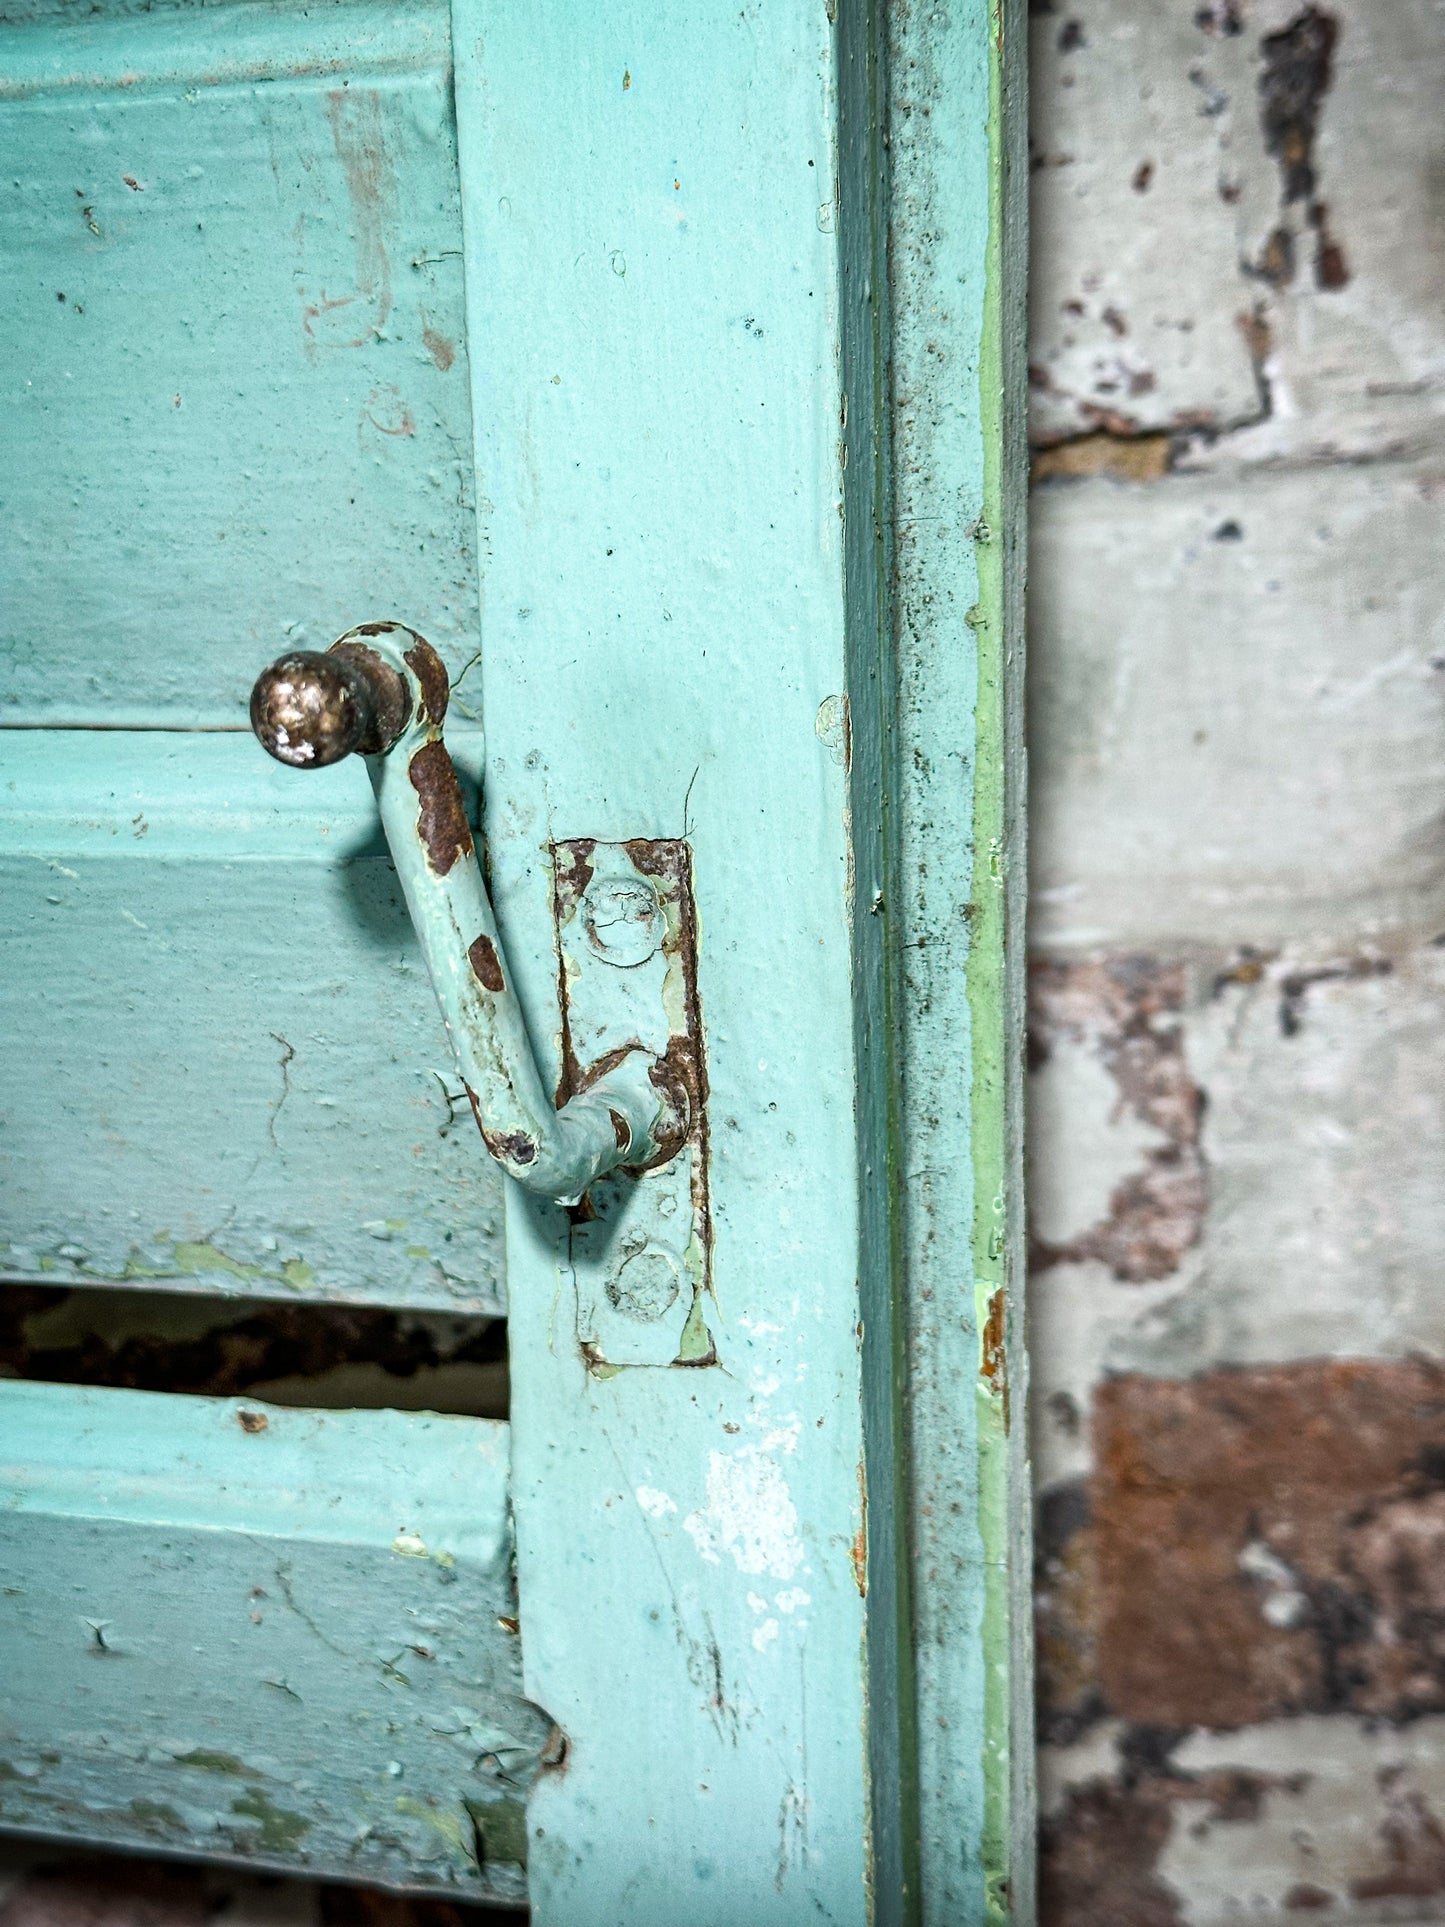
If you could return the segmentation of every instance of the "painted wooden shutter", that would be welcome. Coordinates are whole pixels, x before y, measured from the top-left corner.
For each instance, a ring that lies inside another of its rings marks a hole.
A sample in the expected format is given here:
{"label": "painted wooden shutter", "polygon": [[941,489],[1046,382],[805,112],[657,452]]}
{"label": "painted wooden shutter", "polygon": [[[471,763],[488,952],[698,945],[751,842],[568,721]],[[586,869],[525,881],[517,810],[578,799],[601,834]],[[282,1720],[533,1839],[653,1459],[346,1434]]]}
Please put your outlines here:
{"label": "painted wooden shutter", "polygon": [[[449,25],[444,7],[36,9],[0,29],[0,259],[6,284],[0,533],[0,873],[4,928],[0,1260],[10,1281],[500,1313],[504,1306],[500,1179],[447,1122],[447,1054],[360,767],[289,784],[246,731],[244,701],[259,662],[289,639],[327,640],[359,607],[407,609],[460,670],[475,647],[476,576]],[[111,1389],[0,1383],[0,1824],[25,1830],[515,1898],[524,1892],[521,1804],[549,1723],[519,1695],[504,1425],[375,1411],[317,1412]]]}
{"label": "painted wooden shutter", "polygon": [[[28,932],[16,1034],[54,1028],[71,1054],[43,1100],[12,1052],[23,1145],[68,1146],[7,1226],[14,1276],[166,1276],[215,1287],[486,1309],[500,1303],[502,1219],[514,1394],[509,1437],[479,1421],[245,1411],[213,1402],[5,1386],[20,1513],[6,1537],[24,1601],[47,1532],[79,1597],[68,1679],[113,1678],[142,1637],[89,1586],[82,1550],[122,1519],[137,1568],[196,1571],[195,1528],[232,1591],[193,1642],[196,1742],[161,1703],[128,1779],[92,1746],[81,1775],[32,1723],[0,1820],[501,1895],[521,1889],[546,1927],[1028,1918],[1023,1653],[1020,1382],[1008,1382],[1017,1319],[1018,305],[1016,26],[981,4],[878,15],[860,0],[727,9],[455,3],[451,13],[349,4],[318,10],[243,6],[8,28],[4,64],[30,188],[14,204],[31,305],[13,352],[44,379],[10,401],[35,458],[12,488],[17,597],[3,847]],[[566,1212],[500,1197],[478,1145],[435,1134],[447,1062],[352,765],[307,780],[272,771],[236,728],[250,675],[291,639],[316,645],[371,614],[412,620],[440,646],[461,686],[485,724],[485,831],[494,896],[539,1049],[560,1072],[555,876],[564,849],[685,843],[706,1054],[707,1346],[679,1365],[603,1356],[589,1335],[622,1253]],[[412,1751],[338,1701],[347,1665],[409,1710]],[[255,1544],[277,1573],[300,1537],[312,1592],[238,1599]],[[507,1523],[498,1456],[509,1453],[522,1635],[504,1633]],[[139,941],[121,1008],[95,960]],[[249,1612],[281,1643],[242,1678]],[[306,1714],[302,1627],[329,1653]],[[15,1610],[14,1651],[30,1652],[46,1613]],[[212,424],[182,462],[189,390]],[[247,1746],[222,1742],[240,1692]]]}

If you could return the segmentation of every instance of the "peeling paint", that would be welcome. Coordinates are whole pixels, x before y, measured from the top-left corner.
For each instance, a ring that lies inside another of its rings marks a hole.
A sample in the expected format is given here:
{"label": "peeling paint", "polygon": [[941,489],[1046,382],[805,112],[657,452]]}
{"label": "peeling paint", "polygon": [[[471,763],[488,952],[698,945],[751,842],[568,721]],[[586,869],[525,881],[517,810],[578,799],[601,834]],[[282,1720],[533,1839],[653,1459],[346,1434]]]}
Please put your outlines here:
{"label": "peeling paint", "polygon": [[415,634],[412,646],[404,651],[404,659],[417,677],[426,721],[438,729],[443,725],[449,703],[450,685],[445,667],[435,649],[421,636]]}
{"label": "peeling paint", "polygon": [[[1324,9],[1310,4],[1283,28],[1261,40],[1260,111],[1266,149],[1280,166],[1282,214],[1298,203],[1305,204],[1307,224],[1315,239],[1314,280],[1320,290],[1336,291],[1350,280],[1343,250],[1329,231],[1328,208],[1318,195],[1314,148],[1322,105],[1332,83],[1338,20]],[[1274,229],[1256,271],[1279,287],[1294,278],[1295,232],[1286,224]]]}
{"label": "peeling paint", "polygon": [[682,1522],[704,1560],[713,1565],[729,1554],[740,1572],[789,1580],[807,1569],[797,1513],[780,1465],[771,1455],[755,1446],[744,1446],[733,1454],[709,1453],[705,1509],[688,1514]]}

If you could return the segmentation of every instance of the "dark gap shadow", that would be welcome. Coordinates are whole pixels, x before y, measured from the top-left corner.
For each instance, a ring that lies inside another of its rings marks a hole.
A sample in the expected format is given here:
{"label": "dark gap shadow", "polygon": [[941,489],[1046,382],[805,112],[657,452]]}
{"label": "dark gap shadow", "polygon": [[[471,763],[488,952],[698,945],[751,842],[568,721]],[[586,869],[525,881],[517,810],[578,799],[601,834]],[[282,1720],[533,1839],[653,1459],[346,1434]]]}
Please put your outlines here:
{"label": "dark gap shadow", "polygon": [[222,1397],[246,1394],[279,1405],[336,1409],[404,1409],[500,1419],[509,1415],[505,1322],[495,1318],[368,1307],[263,1302],[188,1294],[0,1284],[0,1377]]}
{"label": "dark gap shadow", "polygon": [[528,1912],[460,1902],[444,1896],[414,1896],[201,1864],[0,1836],[0,1920],[8,1927],[139,1927],[141,1922],[190,1927],[214,1921],[220,1927],[234,1917],[254,1922],[272,1916],[291,1927],[440,1927],[526,1927]]}

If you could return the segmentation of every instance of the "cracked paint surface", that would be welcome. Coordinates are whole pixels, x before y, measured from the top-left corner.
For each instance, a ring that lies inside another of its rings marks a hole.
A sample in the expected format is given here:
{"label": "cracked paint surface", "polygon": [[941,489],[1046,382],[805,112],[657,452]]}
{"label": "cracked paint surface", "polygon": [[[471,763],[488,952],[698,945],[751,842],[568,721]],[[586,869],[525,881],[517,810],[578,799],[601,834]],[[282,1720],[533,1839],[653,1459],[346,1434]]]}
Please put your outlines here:
{"label": "cracked paint surface", "polygon": [[525,1838],[515,1823],[551,1723],[522,1697],[517,1643],[499,1622],[515,1615],[506,1491],[506,1428],[485,1421],[385,1412],[319,1412],[10,1381],[0,1385],[0,1470],[8,1497],[0,1565],[6,1600],[6,1703],[0,1747],[0,1823],[63,1837],[192,1851],[291,1871],[427,1884],[471,1898],[522,1899]]}

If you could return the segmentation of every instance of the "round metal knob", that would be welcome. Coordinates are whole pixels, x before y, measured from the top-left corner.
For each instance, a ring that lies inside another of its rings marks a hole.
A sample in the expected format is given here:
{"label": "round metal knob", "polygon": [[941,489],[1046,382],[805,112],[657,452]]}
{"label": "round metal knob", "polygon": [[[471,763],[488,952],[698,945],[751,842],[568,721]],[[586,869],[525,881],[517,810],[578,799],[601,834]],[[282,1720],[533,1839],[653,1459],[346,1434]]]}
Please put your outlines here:
{"label": "round metal knob", "polygon": [[406,723],[409,704],[402,678],[370,650],[344,642],[327,652],[297,651],[286,654],[264,670],[253,688],[250,703],[251,728],[264,748],[278,760],[292,767],[318,768],[333,764],[355,751],[368,755],[384,752]]}

